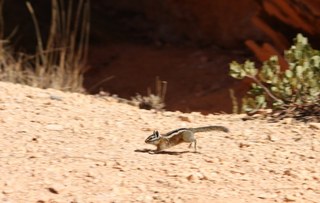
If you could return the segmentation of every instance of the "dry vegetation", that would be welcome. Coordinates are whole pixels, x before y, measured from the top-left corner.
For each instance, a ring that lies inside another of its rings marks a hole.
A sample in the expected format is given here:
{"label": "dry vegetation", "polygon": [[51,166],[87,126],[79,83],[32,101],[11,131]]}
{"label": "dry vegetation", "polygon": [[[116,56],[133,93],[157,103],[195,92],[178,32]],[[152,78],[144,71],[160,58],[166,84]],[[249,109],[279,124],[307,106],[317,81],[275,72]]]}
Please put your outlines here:
{"label": "dry vegetation", "polygon": [[[37,37],[36,53],[32,56],[21,53],[15,53],[10,46],[10,38],[0,41],[0,77],[1,81],[6,81],[24,84],[42,88],[54,88],[69,91],[83,91],[82,82],[83,84],[83,74],[86,69],[86,63],[88,46],[89,32],[89,1],[85,0],[76,1],[52,0],[51,22],[50,33],[44,44],[38,23],[37,16],[32,6],[28,1],[26,5],[34,22],[35,28],[35,33]],[[1,11],[0,16],[0,25],[1,29],[0,32],[1,40],[5,38],[3,31],[3,25],[4,19]],[[1,1],[0,10],[3,10],[3,1]]]}
{"label": "dry vegetation", "polygon": [[131,98],[133,104],[137,106],[142,109],[150,110],[151,109],[160,110],[164,110],[165,104],[165,96],[167,89],[167,83],[166,81],[162,81],[157,77],[155,82],[156,92],[155,94],[152,93],[151,88],[148,88],[147,95],[148,96],[143,96],[139,94],[138,94],[134,97]]}
{"label": "dry vegetation", "polygon": [[244,111],[253,114],[257,112],[261,109],[270,108],[274,110],[272,116],[272,117],[281,119],[289,117],[305,121],[320,121],[320,51],[313,49],[306,38],[299,33],[294,40],[294,43],[289,50],[286,50],[284,54],[284,58],[288,65],[288,69],[281,70],[280,62],[277,56],[274,56],[263,62],[261,68],[256,68],[254,62],[247,60],[243,65],[236,62],[231,63],[230,68],[230,75],[235,78],[240,79],[247,78],[251,79],[252,83],[251,89],[247,92],[247,97],[243,99],[243,107]]}

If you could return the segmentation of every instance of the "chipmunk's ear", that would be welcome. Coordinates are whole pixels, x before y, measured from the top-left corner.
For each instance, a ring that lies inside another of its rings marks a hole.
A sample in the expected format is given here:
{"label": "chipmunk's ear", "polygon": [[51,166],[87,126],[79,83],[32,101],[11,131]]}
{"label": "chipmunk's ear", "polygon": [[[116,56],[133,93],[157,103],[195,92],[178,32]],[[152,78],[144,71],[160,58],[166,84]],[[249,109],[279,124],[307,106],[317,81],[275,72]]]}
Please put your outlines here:
{"label": "chipmunk's ear", "polygon": [[158,138],[159,135],[159,132],[158,131],[154,131],[154,136],[155,134]]}

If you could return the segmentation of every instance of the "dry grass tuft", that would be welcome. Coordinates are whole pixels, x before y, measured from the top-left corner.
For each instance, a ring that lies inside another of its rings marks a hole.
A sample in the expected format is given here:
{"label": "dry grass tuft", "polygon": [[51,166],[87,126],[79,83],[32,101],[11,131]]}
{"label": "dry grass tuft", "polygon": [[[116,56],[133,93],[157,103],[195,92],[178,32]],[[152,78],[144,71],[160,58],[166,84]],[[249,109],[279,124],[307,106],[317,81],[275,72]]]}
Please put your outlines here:
{"label": "dry grass tuft", "polygon": [[[71,0],[67,1],[61,0],[51,0],[51,25],[49,35],[44,46],[36,14],[30,2],[26,4],[35,26],[35,31],[37,38],[37,52],[33,56],[29,56],[22,54],[15,56],[11,50],[7,39],[0,42],[0,80],[29,85],[42,88],[53,88],[68,91],[83,92],[83,75],[86,70],[86,63],[89,40],[90,20],[90,0],[83,0],[75,1]],[[0,2],[0,25],[1,29],[0,31],[1,39],[4,39],[3,32],[2,1]]]}
{"label": "dry grass tuft", "polygon": [[163,110],[165,106],[164,99],[165,101],[165,96],[167,89],[167,82],[165,81],[161,81],[157,76],[155,84],[156,88],[156,94],[154,94],[152,93],[150,88],[148,88],[148,92],[147,96],[143,96],[139,94],[136,95],[136,96],[131,99],[134,104],[139,107],[139,108],[148,110],[152,109],[159,110]]}

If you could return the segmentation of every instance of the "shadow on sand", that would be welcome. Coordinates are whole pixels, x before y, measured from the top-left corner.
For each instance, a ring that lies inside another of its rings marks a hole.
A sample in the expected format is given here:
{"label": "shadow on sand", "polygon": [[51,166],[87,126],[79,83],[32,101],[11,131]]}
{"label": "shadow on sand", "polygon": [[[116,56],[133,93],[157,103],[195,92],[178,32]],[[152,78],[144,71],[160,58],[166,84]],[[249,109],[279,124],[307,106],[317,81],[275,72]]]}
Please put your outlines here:
{"label": "shadow on sand", "polygon": [[159,151],[148,149],[137,149],[133,151],[142,153],[157,154],[163,154],[174,155],[178,155],[186,153],[198,153],[200,152],[186,151],[177,152],[173,151]]}

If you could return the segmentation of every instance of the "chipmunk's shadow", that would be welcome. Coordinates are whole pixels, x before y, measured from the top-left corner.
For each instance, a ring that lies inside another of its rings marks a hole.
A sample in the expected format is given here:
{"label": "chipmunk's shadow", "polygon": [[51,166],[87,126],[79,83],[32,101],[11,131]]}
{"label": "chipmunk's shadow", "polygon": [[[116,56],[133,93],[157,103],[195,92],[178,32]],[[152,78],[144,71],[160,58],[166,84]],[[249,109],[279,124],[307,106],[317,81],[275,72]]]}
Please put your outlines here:
{"label": "chipmunk's shadow", "polygon": [[178,155],[186,153],[197,153],[199,152],[185,151],[176,152],[172,151],[162,151],[158,152],[154,150],[148,149],[137,149],[133,151],[143,153],[148,153],[153,155],[160,154],[176,155]]}

